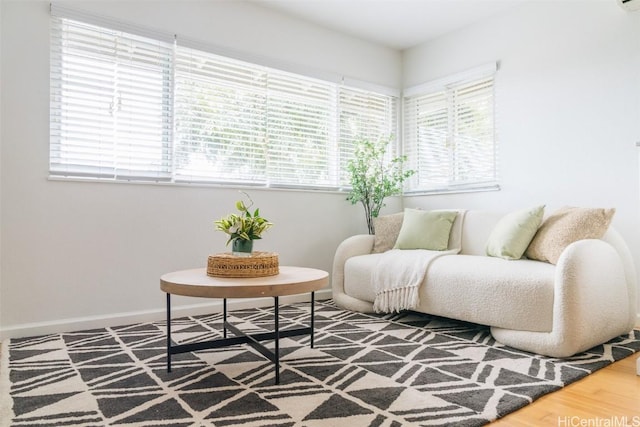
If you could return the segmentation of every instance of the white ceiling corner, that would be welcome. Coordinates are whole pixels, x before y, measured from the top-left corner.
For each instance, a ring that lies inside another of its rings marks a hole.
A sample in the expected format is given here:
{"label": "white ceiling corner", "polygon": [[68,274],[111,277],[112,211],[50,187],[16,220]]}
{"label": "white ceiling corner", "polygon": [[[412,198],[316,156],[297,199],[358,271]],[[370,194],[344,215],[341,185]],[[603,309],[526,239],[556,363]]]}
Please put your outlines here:
{"label": "white ceiling corner", "polygon": [[482,20],[530,0],[251,0],[251,2],[315,24],[336,31],[363,39],[378,44],[401,50],[411,47]]}

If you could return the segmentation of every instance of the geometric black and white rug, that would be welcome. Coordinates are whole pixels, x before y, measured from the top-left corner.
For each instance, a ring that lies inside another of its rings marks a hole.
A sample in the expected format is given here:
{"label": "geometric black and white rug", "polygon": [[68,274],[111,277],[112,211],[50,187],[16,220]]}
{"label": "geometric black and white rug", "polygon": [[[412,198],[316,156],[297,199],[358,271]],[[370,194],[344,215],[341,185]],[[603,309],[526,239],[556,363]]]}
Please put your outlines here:
{"label": "geometric black and white rug", "polygon": [[[542,357],[496,344],[486,327],[408,312],[394,315],[370,315],[341,310],[329,302],[316,302],[315,348],[310,349],[308,336],[285,338],[280,343],[281,364],[280,385],[274,385],[273,364],[246,345],[174,355],[171,374],[166,372],[166,323],[158,322],[10,340],[3,343],[0,382],[0,419],[5,425],[142,426],[361,426],[482,425],[522,407],[545,394],[552,392],[640,349],[640,330],[566,360]],[[172,338],[179,344],[220,338],[221,313],[172,320]],[[271,330],[273,322],[272,308],[231,311],[228,319],[247,332]],[[300,303],[280,307],[281,327],[308,325],[309,303]]]}

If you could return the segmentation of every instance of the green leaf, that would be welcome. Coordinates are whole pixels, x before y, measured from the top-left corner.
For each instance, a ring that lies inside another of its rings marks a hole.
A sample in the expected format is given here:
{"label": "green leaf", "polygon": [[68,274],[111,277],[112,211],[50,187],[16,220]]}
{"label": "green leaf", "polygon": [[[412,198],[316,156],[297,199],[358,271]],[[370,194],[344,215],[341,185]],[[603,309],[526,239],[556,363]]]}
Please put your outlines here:
{"label": "green leaf", "polygon": [[373,230],[371,219],[379,214],[380,209],[385,206],[383,202],[386,197],[402,193],[402,183],[415,173],[411,170],[403,170],[403,163],[407,160],[407,156],[398,156],[391,159],[387,158],[387,149],[392,137],[374,142],[364,139],[357,142],[354,149],[354,158],[347,161],[347,168],[350,178],[351,190],[346,199],[353,204],[361,202],[365,210],[365,214],[370,234]]}
{"label": "green leaf", "polygon": [[253,240],[261,238],[261,234],[274,225],[262,217],[261,218],[259,209],[257,207],[252,215],[248,208],[254,204],[250,197],[246,192],[241,192],[246,196],[249,201],[249,206],[242,201],[237,201],[235,205],[240,214],[233,213],[213,222],[217,230],[221,231],[229,235],[229,240],[227,240],[227,245],[233,240],[239,238],[246,240]]}

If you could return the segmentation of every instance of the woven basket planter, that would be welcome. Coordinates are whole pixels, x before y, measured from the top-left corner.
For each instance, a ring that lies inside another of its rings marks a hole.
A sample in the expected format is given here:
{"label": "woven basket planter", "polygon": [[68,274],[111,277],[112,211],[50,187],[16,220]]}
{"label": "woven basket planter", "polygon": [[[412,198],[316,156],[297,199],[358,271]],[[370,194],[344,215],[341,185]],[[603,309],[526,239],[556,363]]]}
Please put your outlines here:
{"label": "woven basket planter", "polygon": [[250,256],[236,256],[231,253],[221,253],[208,256],[207,271],[207,275],[213,277],[246,278],[271,276],[279,274],[279,267],[278,254],[269,252],[252,252]]}

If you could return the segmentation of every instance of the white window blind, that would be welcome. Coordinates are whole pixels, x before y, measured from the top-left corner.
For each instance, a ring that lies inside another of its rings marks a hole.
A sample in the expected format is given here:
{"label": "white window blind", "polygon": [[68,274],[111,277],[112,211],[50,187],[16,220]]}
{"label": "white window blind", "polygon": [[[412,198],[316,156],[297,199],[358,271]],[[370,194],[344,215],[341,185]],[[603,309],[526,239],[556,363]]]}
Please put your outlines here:
{"label": "white window blind", "polygon": [[176,55],[176,87],[175,110],[176,126],[175,149],[175,177],[176,181],[236,183],[263,185],[267,182],[265,150],[266,134],[265,108],[266,104],[266,71],[260,67],[248,67],[242,63],[193,49],[179,48]]}
{"label": "white window blind", "polygon": [[121,179],[143,179],[166,180],[170,178],[170,143],[172,127],[172,44],[98,27],[69,19],[52,18],[51,45],[50,170],[53,175],[80,176]]}
{"label": "white window blind", "polygon": [[51,51],[51,119],[50,172],[52,176],[85,177],[109,179],[229,184],[299,188],[337,189],[348,184],[344,171],[347,160],[353,156],[353,146],[359,138],[375,139],[395,135],[397,97],[391,94],[348,87],[337,83],[283,71],[215,54],[188,41],[182,46],[180,40],[168,42],[165,35],[156,40],[152,34],[135,28],[135,35],[127,33],[125,24],[114,24],[116,31],[95,24],[111,25],[108,20],[92,19],[86,24],[83,17],[64,10],[64,17],[52,16]]}
{"label": "white window blind", "polygon": [[403,138],[404,152],[409,158],[409,167],[417,172],[409,181],[408,192],[453,191],[497,187],[497,155],[494,125],[494,78],[493,74],[469,81],[449,83],[439,90],[414,93],[404,97],[404,133]]}
{"label": "white window blind", "polygon": [[[340,115],[339,119],[340,133],[339,147],[340,151],[340,181],[342,185],[349,185],[349,177],[347,167],[348,161],[353,158],[355,145],[358,140],[363,139],[374,141],[386,136],[394,136],[397,120],[397,111],[395,99],[386,95],[373,93],[353,88],[342,87],[340,91]],[[387,153],[391,159],[396,152],[395,145],[391,142],[391,146]]]}
{"label": "white window blind", "polygon": [[335,144],[336,133],[334,123],[336,111],[335,104],[335,85],[282,72],[271,71],[268,77],[267,111],[268,153],[267,162],[270,180],[273,185],[282,185],[330,187],[337,187],[337,177],[335,173],[335,163],[337,156]]}
{"label": "white window blind", "polygon": [[176,73],[176,179],[191,181],[236,182],[254,185],[336,187],[335,169],[335,127],[332,123],[336,108],[333,84],[234,60],[193,49],[178,47]]}

